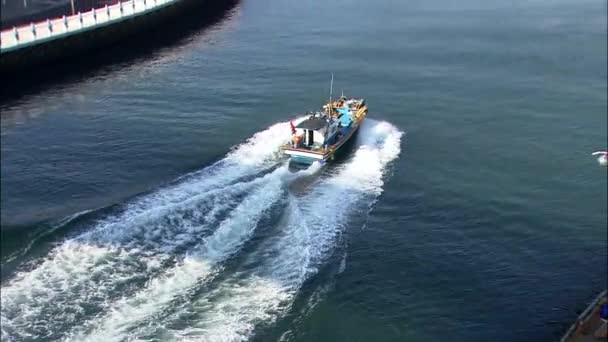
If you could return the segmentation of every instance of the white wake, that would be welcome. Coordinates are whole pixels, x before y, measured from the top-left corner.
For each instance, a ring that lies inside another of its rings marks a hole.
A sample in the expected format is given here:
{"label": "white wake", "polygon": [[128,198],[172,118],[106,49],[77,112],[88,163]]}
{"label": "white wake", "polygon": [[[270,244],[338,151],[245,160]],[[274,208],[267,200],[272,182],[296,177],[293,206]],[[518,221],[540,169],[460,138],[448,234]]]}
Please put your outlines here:
{"label": "white wake", "polygon": [[[283,167],[271,172],[277,165],[277,148],[289,139],[289,123],[280,123],[258,133],[232,151],[223,159],[211,166],[182,178],[178,183],[135,200],[121,213],[106,218],[96,223],[83,234],[62,242],[32,269],[18,273],[2,287],[0,322],[2,326],[2,341],[32,337],[57,339],[68,330],[92,317],[112,309],[108,322],[122,313],[130,315],[131,300],[121,299],[121,294],[136,292],[138,287],[144,284],[160,299],[158,303],[148,303],[156,308],[161,306],[168,293],[154,293],[161,283],[170,284],[172,280],[202,272],[200,278],[215,265],[231,253],[251,235],[247,228],[241,229],[239,222],[247,223],[255,221],[250,214],[258,215],[280,195],[280,178],[285,172]],[[241,231],[232,231],[235,224]],[[257,176],[266,173],[264,177]]]}
{"label": "white wake", "polygon": [[259,265],[246,277],[235,277],[224,282],[217,288],[194,301],[188,309],[196,317],[190,320],[188,329],[165,329],[172,339],[182,341],[244,341],[250,337],[258,324],[270,324],[288,309],[302,284],[316,272],[335,246],[336,240],[346,227],[349,218],[358,212],[367,210],[382,191],[384,174],[389,163],[399,156],[402,133],[388,123],[369,120],[360,133],[362,142],[352,159],[333,175],[316,185],[312,191],[301,197],[291,197],[287,223],[282,229],[283,233],[251,258],[263,258]]}
{"label": "white wake", "polygon": [[[211,166],[183,177],[177,183],[130,202],[123,211],[94,223],[86,232],[61,243],[31,269],[17,274],[2,287],[1,318],[3,342],[30,338],[81,341],[105,341],[142,340],[160,333],[163,339],[210,341],[241,341],[250,338],[259,324],[270,324],[288,309],[303,283],[316,273],[336,245],[336,240],[345,229],[353,215],[366,211],[382,191],[387,166],[399,156],[402,133],[389,123],[368,120],[361,128],[358,147],[352,158],[321,178],[302,194],[291,194],[288,186],[294,179],[318,172],[321,167],[317,164],[294,174],[278,164],[277,148],[289,139],[289,123],[279,123],[259,133]],[[278,206],[286,210],[276,234],[266,238],[248,255],[244,255],[245,263],[252,266],[222,278],[206,292],[196,293],[223,272],[226,261],[239,253],[252,238],[261,221],[271,215],[270,210]]]}

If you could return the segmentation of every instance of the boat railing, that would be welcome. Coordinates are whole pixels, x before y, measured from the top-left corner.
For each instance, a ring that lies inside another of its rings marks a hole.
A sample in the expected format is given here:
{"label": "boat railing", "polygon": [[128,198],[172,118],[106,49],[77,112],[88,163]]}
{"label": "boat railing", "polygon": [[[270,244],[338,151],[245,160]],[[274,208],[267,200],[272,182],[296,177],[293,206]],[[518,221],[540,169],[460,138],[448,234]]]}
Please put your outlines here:
{"label": "boat railing", "polygon": [[579,315],[574,323],[570,327],[560,340],[560,342],[566,342],[570,341],[574,336],[590,318],[596,309],[599,304],[606,302],[607,290],[604,290],[595,298],[583,312]]}

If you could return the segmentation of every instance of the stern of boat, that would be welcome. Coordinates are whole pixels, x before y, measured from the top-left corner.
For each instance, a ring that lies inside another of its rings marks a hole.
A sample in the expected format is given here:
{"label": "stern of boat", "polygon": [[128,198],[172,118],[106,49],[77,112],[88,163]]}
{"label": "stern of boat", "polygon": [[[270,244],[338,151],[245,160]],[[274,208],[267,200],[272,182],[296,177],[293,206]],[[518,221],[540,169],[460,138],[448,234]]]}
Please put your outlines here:
{"label": "stern of boat", "polygon": [[329,153],[323,150],[317,151],[308,150],[300,148],[294,148],[288,145],[286,145],[281,148],[282,154],[289,156],[291,162],[302,164],[309,165],[316,162],[324,163],[329,157]]}

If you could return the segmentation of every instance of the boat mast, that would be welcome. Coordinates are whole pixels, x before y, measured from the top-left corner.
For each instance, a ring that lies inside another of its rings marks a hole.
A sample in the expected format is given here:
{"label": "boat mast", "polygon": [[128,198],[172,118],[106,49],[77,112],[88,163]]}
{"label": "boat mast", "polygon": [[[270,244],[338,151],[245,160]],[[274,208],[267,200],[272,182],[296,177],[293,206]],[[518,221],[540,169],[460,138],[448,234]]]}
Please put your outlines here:
{"label": "boat mast", "polygon": [[332,74],[330,88],[329,104],[328,113],[329,114],[331,115],[331,101],[333,89],[333,81],[334,75],[332,71]]}

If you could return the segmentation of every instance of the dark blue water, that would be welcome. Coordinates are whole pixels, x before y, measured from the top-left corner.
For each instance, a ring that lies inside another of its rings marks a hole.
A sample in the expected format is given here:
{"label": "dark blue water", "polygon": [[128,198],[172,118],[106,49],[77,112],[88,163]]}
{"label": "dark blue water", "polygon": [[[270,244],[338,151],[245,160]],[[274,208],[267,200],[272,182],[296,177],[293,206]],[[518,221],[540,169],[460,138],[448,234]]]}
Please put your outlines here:
{"label": "dark blue water", "polygon": [[[244,0],[228,11],[224,19],[146,57],[101,68],[83,80],[65,82],[1,105],[2,341],[62,340],[345,341],[556,341],[591,298],[607,286],[607,174],[589,153],[607,146],[607,48],[606,1],[315,1]],[[350,152],[332,166],[291,173],[274,151],[289,135],[289,120],[318,107],[327,99],[332,71],[335,77],[334,92],[366,98],[371,112]]]}

